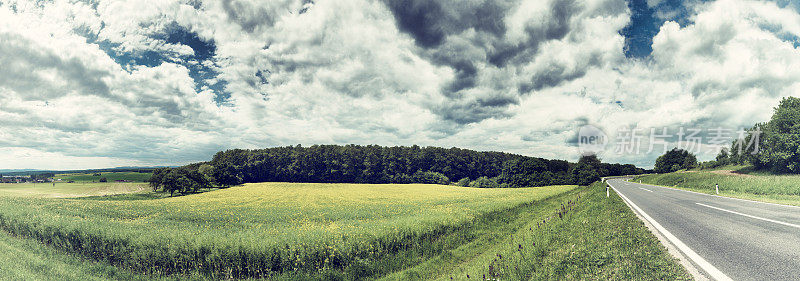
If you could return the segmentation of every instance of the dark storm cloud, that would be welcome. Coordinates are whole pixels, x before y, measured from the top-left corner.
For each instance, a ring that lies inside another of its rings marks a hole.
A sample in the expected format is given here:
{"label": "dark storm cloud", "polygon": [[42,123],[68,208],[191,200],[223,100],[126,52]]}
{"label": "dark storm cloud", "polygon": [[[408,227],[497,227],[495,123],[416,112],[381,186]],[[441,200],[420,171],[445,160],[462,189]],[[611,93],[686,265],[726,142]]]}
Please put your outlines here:
{"label": "dark storm cloud", "polygon": [[489,56],[489,62],[498,67],[504,67],[510,60],[515,59],[514,64],[523,63],[530,60],[533,55],[537,52],[540,44],[550,40],[559,40],[565,37],[570,30],[569,25],[569,21],[577,10],[574,0],[559,0],[551,3],[551,18],[541,27],[529,27],[525,29],[528,35],[528,40],[519,44],[509,44],[505,42],[497,42],[495,49]]}
{"label": "dark storm cloud", "polygon": [[[506,27],[503,20],[512,2],[491,1],[471,2],[456,2],[444,4],[436,1],[424,1],[407,0],[405,1],[387,1],[387,5],[393,13],[399,29],[413,37],[417,45],[425,49],[430,60],[435,64],[449,66],[455,70],[457,79],[444,89],[453,92],[475,86],[475,77],[478,73],[475,64],[485,61],[486,56],[471,57],[466,54],[474,49],[484,49],[484,45],[500,39],[506,33]],[[458,45],[459,43],[447,42],[449,36],[460,37],[465,30],[473,29],[484,35],[469,46]]]}
{"label": "dark storm cloud", "polygon": [[440,45],[444,39],[445,35],[441,22],[445,16],[439,3],[434,1],[418,1],[409,0],[405,1],[387,1],[387,5],[393,13],[399,29],[404,32],[409,33],[415,40],[418,45],[428,48]]}
{"label": "dark storm cloud", "polygon": [[478,31],[486,32],[498,35],[505,33],[505,26],[503,22],[503,18],[511,3],[516,1],[503,2],[497,1],[483,1],[477,4],[458,1],[443,5],[440,1],[420,0],[409,0],[395,1],[387,0],[386,4],[392,12],[400,30],[411,35],[419,46],[427,48],[433,48],[442,44],[447,36],[457,34],[467,29],[473,28]]}
{"label": "dark storm cloud", "polygon": [[[532,81],[520,84],[518,91],[523,94],[544,89],[545,88],[554,87],[559,85],[564,82],[571,81],[583,77],[586,73],[585,67],[570,71],[564,65],[553,64],[548,67],[536,73],[531,80]],[[595,59],[589,60],[588,65],[595,65],[599,63],[599,59]]]}
{"label": "dark storm cloud", "polygon": [[473,63],[467,60],[459,60],[449,65],[456,71],[456,77],[445,90],[446,94],[459,92],[464,89],[468,89],[474,87],[476,84],[476,76],[478,72],[477,68],[475,67]]}
{"label": "dark storm cloud", "polygon": [[[439,108],[434,109],[443,119],[452,121],[458,124],[466,124],[478,122],[490,118],[502,118],[511,116],[505,112],[508,105],[519,103],[519,97],[511,94],[493,94],[489,96],[466,101],[460,101],[454,100]],[[450,128],[455,131],[458,128]]]}
{"label": "dark storm cloud", "polygon": [[[526,39],[521,42],[508,42],[505,37],[507,30],[505,18],[518,5],[517,1],[407,1],[386,1],[387,6],[393,14],[399,30],[410,35],[421,49],[421,55],[436,65],[450,67],[454,73],[454,78],[441,89],[443,95],[451,99],[444,104],[437,106],[432,110],[444,119],[453,121],[459,124],[475,123],[488,118],[503,117],[508,106],[519,102],[519,95],[544,88],[558,85],[565,80],[570,80],[583,76],[582,70],[566,70],[564,66],[557,66],[553,69],[540,72],[527,83],[518,87],[519,93],[514,93],[501,83],[486,81],[480,81],[479,77],[486,67],[504,68],[508,67],[515,68],[531,63],[539,51],[539,45],[547,41],[563,39],[570,31],[570,20],[579,10],[574,0],[556,0],[550,3],[548,16],[531,20],[532,24],[525,28]],[[492,90],[492,94],[477,96],[471,90],[479,87]]]}

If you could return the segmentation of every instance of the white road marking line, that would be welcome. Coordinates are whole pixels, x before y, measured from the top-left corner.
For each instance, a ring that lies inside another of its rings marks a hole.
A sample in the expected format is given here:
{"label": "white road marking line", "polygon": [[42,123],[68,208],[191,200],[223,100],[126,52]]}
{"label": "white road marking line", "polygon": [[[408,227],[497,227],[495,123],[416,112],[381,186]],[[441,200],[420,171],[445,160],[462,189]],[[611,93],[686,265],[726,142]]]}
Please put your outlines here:
{"label": "white road marking line", "polygon": [[732,197],[723,196],[719,195],[702,193],[693,191],[680,189],[671,187],[655,185],[639,183],[634,183],[636,184],[662,188],[679,191],[693,193],[702,195],[722,198],[735,200],[755,203],[771,205],[775,206],[795,208],[800,208],[800,206],[789,205],[758,201],[738,198]]}
{"label": "white road marking line", "polygon": [[639,188],[645,191],[652,192],[654,191],[647,189],[640,187]]}
{"label": "white road marking line", "polygon": [[718,210],[735,214],[751,218],[765,221],[783,225],[798,228],[800,228],[800,225],[784,222],[766,218],[750,215],[734,211],[716,207],[707,205],[700,203],[695,203],[698,205]]}
{"label": "white road marking line", "polygon": [[648,215],[635,204],[621,193],[615,188],[612,185],[611,187],[621,198],[627,202],[659,231],[665,237],[679,249],[689,258],[715,279],[722,281],[733,280],[720,271],[695,252],[685,244]]}

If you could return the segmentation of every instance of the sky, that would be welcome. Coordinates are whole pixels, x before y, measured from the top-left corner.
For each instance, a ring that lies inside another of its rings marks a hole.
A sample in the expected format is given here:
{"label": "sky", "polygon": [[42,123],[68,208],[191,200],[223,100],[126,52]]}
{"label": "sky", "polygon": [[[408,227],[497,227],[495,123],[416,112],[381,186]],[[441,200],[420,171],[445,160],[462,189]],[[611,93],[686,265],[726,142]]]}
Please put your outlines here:
{"label": "sky", "polygon": [[260,148],[291,145],[338,144],[420,145],[511,152],[530,156],[575,161],[581,154],[580,129],[589,125],[604,133],[606,143],[598,154],[603,160],[650,167],[665,148],[704,146],[696,151],[700,160],[711,160],[719,149],[731,142],[722,138],[769,119],[774,106],[784,97],[800,94],[800,5],[798,1],[550,0],[371,1],[367,0],[220,0],[0,1],[0,169],[76,169],[127,166],[176,165],[209,160],[216,151],[234,148]]}

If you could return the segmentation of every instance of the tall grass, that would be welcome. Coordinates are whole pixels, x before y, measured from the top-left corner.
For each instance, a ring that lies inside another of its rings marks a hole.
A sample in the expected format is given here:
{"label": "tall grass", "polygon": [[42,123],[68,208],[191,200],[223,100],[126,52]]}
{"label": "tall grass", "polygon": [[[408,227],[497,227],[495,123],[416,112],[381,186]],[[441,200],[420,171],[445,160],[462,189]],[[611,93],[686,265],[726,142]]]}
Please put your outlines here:
{"label": "tall grass", "polygon": [[[483,265],[483,270],[478,276],[472,275],[469,279],[488,280],[692,280],[691,276],[683,269],[616,194],[606,199],[605,188],[600,184],[594,184],[582,194],[554,210],[551,216],[545,220],[533,222],[521,229],[510,238],[503,247],[496,249],[494,258]],[[454,279],[467,280],[466,276],[454,276]]]}
{"label": "tall grass", "polygon": [[715,185],[719,184],[721,191],[731,191],[741,193],[748,193],[758,195],[795,195],[800,196],[800,176],[796,175],[731,175],[708,172],[678,172],[680,173],[657,174],[638,177],[636,180],[640,180],[645,183],[667,186],[673,186],[690,188],[711,193],[715,191]]}
{"label": "tall grass", "polygon": [[132,270],[156,274],[198,273],[216,278],[268,277],[287,272],[304,273],[344,272],[353,276],[369,275],[382,260],[406,249],[426,248],[444,234],[466,229],[481,218],[571,190],[573,187],[565,186],[528,189],[482,189],[429,185],[371,185],[260,183],[195,195],[155,200],[113,201],[0,197],[0,228],[20,236],[30,237],[49,245]]}
{"label": "tall grass", "polygon": [[180,280],[186,281],[195,280],[212,280],[202,275],[165,276],[143,275],[121,269],[105,263],[93,261],[45,246],[35,240],[11,236],[7,232],[0,231],[0,280],[90,280],[94,281],[113,280],[159,280],[163,281]]}

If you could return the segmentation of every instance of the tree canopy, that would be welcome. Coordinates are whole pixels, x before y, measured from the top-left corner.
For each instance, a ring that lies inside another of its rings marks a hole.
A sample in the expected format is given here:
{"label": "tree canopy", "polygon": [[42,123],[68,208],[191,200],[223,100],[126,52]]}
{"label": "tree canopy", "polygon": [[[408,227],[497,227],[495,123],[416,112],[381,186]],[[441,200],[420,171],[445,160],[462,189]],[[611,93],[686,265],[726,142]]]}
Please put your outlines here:
{"label": "tree canopy", "polygon": [[785,97],[774,110],[772,117],[768,122],[757,124],[748,130],[744,139],[734,141],[730,149],[729,162],[740,164],[751,163],[756,169],[769,170],[778,173],[800,173],[800,98],[792,97]]}
{"label": "tree canopy", "polygon": [[610,164],[603,163],[595,156],[582,158],[577,164],[562,160],[551,160],[500,152],[481,152],[467,149],[411,146],[388,147],[373,145],[315,145],[308,147],[298,145],[253,150],[235,149],[218,152],[209,162],[196,163],[177,168],[163,168],[155,171],[150,181],[153,188],[173,192],[191,192],[211,184],[221,187],[225,187],[251,182],[313,182],[336,183],[423,183],[450,184],[452,180],[460,179],[458,185],[486,187],[520,187],[562,184],[588,184],[602,176],[641,174],[643,170],[632,165]]}
{"label": "tree canopy", "polygon": [[689,169],[694,168],[698,166],[697,160],[695,155],[685,150],[677,148],[674,148],[663,155],[659,156],[656,160],[654,171],[658,173],[663,173],[674,172],[683,169]]}

